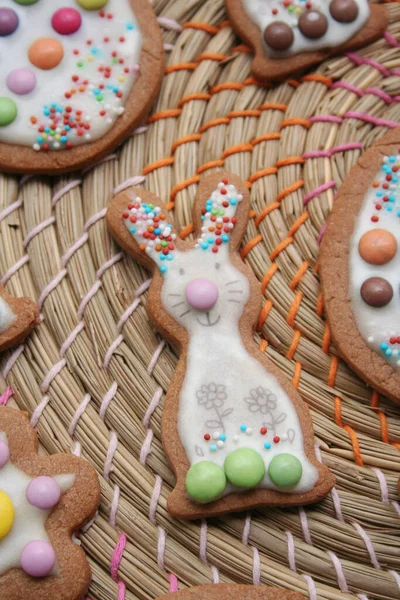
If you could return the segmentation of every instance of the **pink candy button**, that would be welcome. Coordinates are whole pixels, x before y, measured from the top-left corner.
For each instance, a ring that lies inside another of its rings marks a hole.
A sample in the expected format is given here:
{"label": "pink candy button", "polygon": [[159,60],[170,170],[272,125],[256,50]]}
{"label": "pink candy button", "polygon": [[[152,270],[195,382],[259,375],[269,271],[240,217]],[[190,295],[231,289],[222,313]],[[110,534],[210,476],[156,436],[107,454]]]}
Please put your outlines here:
{"label": "pink candy button", "polygon": [[59,502],[61,494],[61,490],[57,482],[52,477],[44,476],[40,476],[31,481],[27,488],[26,493],[27,500],[31,505],[43,510],[48,510],[54,507]]}
{"label": "pink candy button", "polygon": [[192,280],[187,286],[185,291],[186,298],[190,305],[199,310],[209,310],[214,306],[218,298],[218,288],[213,282],[205,278],[200,278]]}
{"label": "pink candy button", "polygon": [[32,541],[25,546],[20,557],[21,567],[25,573],[32,577],[38,578],[48,576],[53,569],[56,561],[56,556],[52,547],[49,543],[42,541]]}
{"label": "pink candy button", "polygon": [[0,468],[4,467],[8,461],[10,457],[10,454],[8,446],[6,442],[2,440],[0,440]]}
{"label": "pink candy button", "polygon": [[55,31],[61,35],[70,35],[74,33],[80,29],[82,23],[82,19],[80,13],[76,9],[70,8],[61,8],[55,12],[52,18],[52,25]]}
{"label": "pink candy button", "polygon": [[34,72],[28,69],[22,68],[18,68],[10,72],[7,77],[7,86],[11,92],[20,95],[24,95],[28,94],[34,90],[36,86],[36,76]]}

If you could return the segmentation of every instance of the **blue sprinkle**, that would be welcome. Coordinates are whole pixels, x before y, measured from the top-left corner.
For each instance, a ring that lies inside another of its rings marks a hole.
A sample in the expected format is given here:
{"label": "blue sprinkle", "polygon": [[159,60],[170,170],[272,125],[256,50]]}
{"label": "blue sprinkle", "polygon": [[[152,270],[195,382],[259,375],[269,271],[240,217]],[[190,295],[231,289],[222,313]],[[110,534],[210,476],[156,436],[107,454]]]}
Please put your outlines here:
{"label": "blue sprinkle", "polygon": [[391,202],[395,202],[395,196],[391,195],[390,197],[389,195],[389,201]]}
{"label": "blue sprinkle", "polygon": [[66,131],[70,131],[71,127],[68,125],[66,125],[65,128]]}
{"label": "blue sprinkle", "polygon": [[213,244],[214,241],[212,237],[211,237],[207,239],[208,243],[209,244]]}
{"label": "blue sprinkle", "polygon": [[209,448],[211,452],[215,452],[217,449],[217,448],[216,444],[211,444],[209,447]]}
{"label": "blue sprinkle", "polygon": [[130,233],[133,234],[136,232],[136,228],[132,227],[130,229]]}
{"label": "blue sprinkle", "polygon": [[159,235],[161,234],[161,230],[159,228],[155,228],[157,229],[154,229],[154,233],[155,235]]}
{"label": "blue sprinkle", "polygon": [[52,108],[56,108],[57,106],[57,104],[56,103],[52,103],[51,106]]}
{"label": "blue sprinkle", "polygon": [[39,143],[42,143],[43,142],[43,138],[39,136],[37,139],[38,144]]}
{"label": "blue sprinkle", "polygon": [[162,254],[160,254],[160,260],[163,261],[166,259],[166,255]]}
{"label": "blue sprinkle", "polygon": [[100,90],[101,89],[94,89],[93,91],[94,95],[99,95],[101,93]]}
{"label": "blue sprinkle", "polygon": [[206,215],[201,215],[201,220],[204,221],[206,217],[204,216]]}
{"label": "blue sprinkle", "polygon": [[172,254],[168,254],[166,257],[168,261],[172,261],[174,258]]}
{"label": "blue sprinkle", "polygon": [[221,434],[219,439],[222,441],[226,441],[227,438],[225,434]]}
{"label": "blue sprinkle", "polygon": [[247,430],[247,426],[245,425],[241,425],[240,428],[241,431],[245,431]]}
{"label": "blue sprinkle", "polygon": [[62,143],[66,143],[68,140],[67,136],[61,136],[60,140]]}
{"label": "blue sprinkle", "polygon": [[382,350],[386,350],[388,349],[388,345],[386,343],[382,343],[381,342],[380,347]]}
{"label": "blue sprinkle", "polygon": [[134,30],[135,28],[135,27],[132,23],[128,23],[126,27],[127,27],[128,30]]}
{"label": "blue sprinkle", "polygon": [[392,206],[388,205],[386,209],[388,212],[391,212],[393,208]]}
{"label": "blue sprinkle", "polygon": [[204,249],[204,250],[208,249],[209,245],[208,247],[208,243],[203,242],[201,245],[202,249]]}
{"label": "blue sprinkle", "polygon": [[167,271],[167,267],[165,266],[161,266],[160,269],[161,273],[166,273]]}
{"label": "blue sprinkle", "polygon": [[231,200],[230,198],[230,203],[233,207],[234,206],[237,204],[237,200],[233,198]]}
{"label": "blue sprinkle", "polygon": [[391,356],[392,354],[392,350],[388,348],[385,352],[386,357],[387,356]]}
{"label": "blue sprinkle", "polygon": [[45,130],[46,133],[49,133],[50,132],[50,128],[48,127],[46,127]]}
{"label": "blue sprinkle", "polygon": [[389,162],[394,163],[396,161],[396,157],[394,156],[390,156],[389,158]]}
{"label": "blue sprinkle", "polygon": [[91,52],[93,55],[97,54],[98,51],[97,48],[93,48],[92,47]]}
{"label": "blue sprinkle", "polygon": [[379,191],[377,191],[376,194],[377,197],[381,197],[383,196],[383,192]]}
{"label": "blue sprinkle", "polygon": [[222,241],[226,243],[227,242],[229,241],[229,236],[227,234],[223,234],[221,237]]}
{"label": "blue sprinkle", "polygon": [[271,448],[271,444],[270,442],[266,442],[265,444],[264,442],[264,447],[265,449],[269,449]]}
{"label": "blue sprinkle", "polygon": [[115,87],[114,85],[113,90],[115,93],[119,92],[119,89],[116,85]]}
{"label": "blue sprinkle", "polygon": [[398,177],[397,176],[393,176],[392,178],[392,182],[395,183],[399,182],[398,181]]}

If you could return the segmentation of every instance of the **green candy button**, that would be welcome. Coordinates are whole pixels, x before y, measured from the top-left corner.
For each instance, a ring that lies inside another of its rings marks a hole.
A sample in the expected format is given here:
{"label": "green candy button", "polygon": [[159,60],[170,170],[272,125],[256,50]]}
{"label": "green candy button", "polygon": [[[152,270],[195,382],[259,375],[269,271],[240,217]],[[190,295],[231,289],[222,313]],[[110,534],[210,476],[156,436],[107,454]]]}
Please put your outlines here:
{"label": "green candy button", "polygon": [[13,100],[9,98],[5,97],[0,97],[0,127],[6,126],[12,123],[15,119],[17,115],[17,106]]}
{"label": "green candy button", "polygon": [[219,498],[222,494],[226,486],[226,479],[224,471],[221,467],[209,461],[202,461],[192,466],[189,470],[186,477],[186,489],[190,498],[200,503],[209,503]]}
{"label": "green candy button", "polygon": [[77,0],[78,4],[83,8],[89,10],[98,10],[102,8],[107,4],[108,0]]}
{"label": "green candy button", "polygon": [[31,5],[37,2],[39,0],[15,0],[13,1],[20,5]]}
{"label": "green candy button", "polygon": [[224,467],[226,476],[230,483],[241,488],[252,488],[259,484],[265,474],[265,466],[263,458],[254,450],[247,448],[238,448],[229,454],[225,460]]}
{"label": "green candy button", "polygon": [[293,454],[283,453],[282,454],[276,455],[269,464],[268,473],[272,481],[278,488],[287,489],[294,487],[300,480],[302,475],[302,467],[301,463]]}

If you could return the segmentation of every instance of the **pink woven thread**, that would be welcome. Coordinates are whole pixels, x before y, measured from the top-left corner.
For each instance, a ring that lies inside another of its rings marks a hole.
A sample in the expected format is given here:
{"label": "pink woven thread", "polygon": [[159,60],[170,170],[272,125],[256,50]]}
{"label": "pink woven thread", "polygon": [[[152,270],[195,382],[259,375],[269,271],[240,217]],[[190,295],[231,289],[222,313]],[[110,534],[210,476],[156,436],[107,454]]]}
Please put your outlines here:
{"label": "pink woven thread", "polygon": [[166,341],[162,340],[155,351],[147,369],[148,376],[149,375],[151,375],[160,356],[165,346],[165,342]]}
{"label": "pink woven thread", "polygon": [[0,223],[9,215],[16,210],[21,207],[23,203],[22,199],[17,199],[16,201],[4,209],[0,212]]}
{"label": "pink woven thread", "polygon": [[369,600],[368,596],[364,594],[357,594],[357,598],[360,600]]}
{"label": "pink woven thread", "polygon": [[107,208],[105,207],[90,217],[87,221],[84,227],[84,231],[88,231],[92,226],[105,217],[107,212]]}
{"label": "pink woven thread", "polygon": [[320,244],[321,244],[322,241],[326,231],[327,226],[327,222],[326,224],[325,222],[321,229],[318,235],[317,239],[317,243]]}
{"label": "pink woven thread", "polygon": [[312,541],[307,517],[306,513],[303,507],[301,505],[298,509],[300,520],[301,525],[304,538],[307,544],[312,545]]}
{"label": "pink woven thread", "polygon": [[23,351],[24,350],[24,346],[22,343],[21,345],[17,347],[11,355],[6,363],[2,372],[2,376],[5,380],[6,379],[10,371],[19,357]]}
{"label": "pink woven thread", "polygon": [[84,313],[87,306],[102,286],[102,282],[98,279],[92,286],[82,300],[78,309],[78,313],[77,314],[80,321],[83,319]]}
{"label": "pink woven thread", "polygon": [[149,426],[150,421],[151,417],[156,409],[162,397],[163,393],[163,389],[160,387],[158,387],[149,405],[145,415],[143,419],[143,424],[145,428],[148,428]]}
{"label": "pink woven thread", "polygon": [[169,592],[171,593],[179,591],[178,582],[177,578],[175,575],[171,573],[170,576],[170,585]]}
{"label": "pink woven thread", "polygon": [[105,272],[113,266],[118,262],[124,258],[124,254],[121,252],[113,256],[100,267],[96,273],[96,278],[101,279]]}
{"label": "pink woven thread", "polygon": [[117,329],[120,333],[121,332],[125,324],[129,319],[136,309],[140,303],[140,298],[136,298],[134,301],[126,310],[122,315],[117,325]]}
{"label": "pink woven thread", "polygon": [[89,166],[82,170],[81,173],[82,175],[86,175],[87,173],[108,162],[117,158],[117,153],[113,153],[109,155],[100,160],[95,164]]}
{"label": "pink woven thread", "polygon": [[305,196],[303,202],[304,206],[308,206],[306,205],[313,199],[322,193],[336,186],[336,181],[332,180],[328,182],[319,186]]}
{"label": "pink woven thread", "polygon": [[392,74],[388,69],[373,59],[366,57],[362,57],[354,53],[350,52],[345,54],[354,64],[359,65],[367,65],[372,67],[378,70],[384,77],[388,77]]}
{"label": "pink woven thread", "polygon": [[249,538],[251,526],[251,513],[247,513],[245,518],[242,536],[242,542],[247,546],[249,543]]}
{"label": "pink woven thread", "polygon": [[45,395],[32,414],[30,423],[32,427],[36,427],[37,424],[43,412],[50,400],[50,396],[46,395]]}
{"label": "pink woven thread", "polygon": [[89,236],[87,232],[85,232],[65,253],[62,257],[61,259],[61,263],[63,267],[66,267],[69,261],[78,249],[85,245],[89,238]]}
{"label": "pink woven thread", "polygon": [[79,442],[75,442],[72,452],[72,454],[78,457],[82,456],[81,455],[81,445]]}
{"label": "pink woven thread", "polygon": [[155,483],[152,494],[150,502],[149,515],[150,522],[155,525],[156,523],[156,512],[161,491],[162,487],[162,479],[158,474],[155,479]]}
{"label": "pink woven thread", "polygon": [[311,151],[303,154],[302,158],[306,159],[315,158],[331,158],[335,153],[349,151],[354,150],[363,149],[363,144],[359,142],[350,143],[344,144],[334,147],[330,150],[321,150]]}
{"label": "pink woven thread", "polygon": [[118,578],[118,573],[122,559],[124,551],[126,547],[127,541],[125,534],[121,533],[116,546],[113,552],[111,559],[111,563],[110,568],[112,579],[117,583],[118,589],[118,593],[117,600],[125,600],[126,596],[126,587],[124,583]]}
{"label": "pink woven thread", "polygon": [[382,471],[378,468],[372,467],[372,470],[376,473],[378,481],[380,486],[381,492],[381,499],[382,503],[387,504],[389,504],[389,495],[388,486],[384,475]]}
{"label": "pink woven thread", "polygon": [[54,207],[61,198],[70,191],[75,188],[81,185],[82,181],[81,179],[75,179],[63,187],[57,192],[53,195],[52,202],[52,207]]}
{"label": "pink woven thread", "polygon": [[341,124],[343,123],[343,118],[333,115],[317,115],[319,116],[314,116],[309,118],[309,122],[311,123],[326,122]]}
{"label": "pink woven thread", "polygon": [[5,286],[6,284],[12,276],[30,260],[29,256],[27,254],[22,257],[11,267],[6,272],[1,280],[1,285]]}
{"label": "pink woven thread", "polygon": [[336,81],[331,87],[331,89],[336,89],[340,88],[345,89],[350,92],[353,93],[359,97],[361,97],[364,95],[364,91],[349,83],[350,82],[342,81]]}
{"label": "pink woven thread", "polygon": [[54,379],[67,364],[64,358],[52,366],[42,383],[41,382],[40,388],[41,392],[45,394],[48,390],[51,384]]}
{"label": "pink woven thread", "polygon": [[135,294],[135,296],[139,297],[141,295],[146,292],[148,288],[149,288],[152,281],[151,277],[150,279],[146,280],[137,290]]}
{"label": "pink woven thread", "polygon": [[306,582],[308,588],[309,600],[318,600],[318,596],[316,588],[314,581],[311,576],[306,574],[302,574],[302,576]]}
{"label": "pink woven thread", "polygon": [[147,132],[150,126],[144,125],[137,128],[133,131],[133,136],[141,134]]}
{"label": "pink woven thread", "polygon": [[109,366],[109,364],[114,353],[119,346],[123,341],[123,335],[120,334],[114,341],[110,346],[104,358],[103,364],[103,368],[107,370]]}
{"label": "pink woven thread", "polygon": [[400,576],[397,572],[393,570],[391,570],[387,571],[393,576],[396,582],[399,589],[400,591]]}
{"label": "pink woven thread", "polygon": [[397,513],[400,518],[400,504],[396,501],[392,501],[391,503],[393,507]]}
{"label": "pink woven thread", "polygon": [[99,413],[102,420],[104,421],[106,412],[111,402],[115,396],[117,392],[118,388],[118,385],[116,381],[114,381],[110,388],[104,397],[101,405]]}
{"label": "pink woven thread", "polygon": [[54,216],[52,216],[32,228],[32,229],[27,235],[23,241],[23,244],[24,248],[28,248],[27,247],[34,237],[40,233],[49,226],[54,224],[56,220]]}
{"label": "pink woven thread", "polygon": [[117,449],[118,443],[118,438],[116,432],[110,430],[110,436],[109,445],[103,471],[104,477],[108,482],[110,475],[113,470],[112,463]]}
{"label": "pink woven thread", "polygon": [[166,539],[167,535],[165,530],[160,526],[158,526],[158,533],[157,554],[157,558],[158,566],[161,571],[165,570],[165,559]]}
{"label": "pink woven thread", "polygon": [[5,406],[10,398],[13,396],[13,391],[11,387],[9,386],[6,390],[0,397],[0,406]]}
{"label": "pink woven thread", "polygon": [[393,97],[388,94],[382,90],[378,88],[369,88],[365,90],[365,94],[375,95],[376,96],[383,100],[386,104],[391,104],[400,100],[399,99],[398,95]]}
{"label": "pink woven thread", "polygon": [[257,548],[253,546],[251,549],[252,549],[253,555],[253,585],[257,586],[262,584],[261,583],[261,567],[259,553]]}
{"label": "pink woven thread", "polygon": [[344,593],[349,593],[350,591],[347,584],[342,565],[339,559],[335,553],[329,550],[327,552],[331,560],[336,572],[339,589]]}
{"label": "pink woven thread", "polygon": [[113,194],[114,196],[130,187],[134,187],[138,185],[140,185],[145,182],[146,178],[142,176],[136,176],[128,179],[123,182],[114,189]]}
{"label": "pink woven thread", "polygon": [[76,411],[74,416],[72,420],[71,421],[68,431],[71,437],[73,437],[78,423],[88,406],[90,402],[91,398],[90,394],[86,394],[83,399],[81,403]]}
{"label": "pink woven thread", "polygon": [[111,504],[110,511],[109,523],[114,529],[116,526],[116,520],[118,509],[120,494],[120,487],[116,484],[115,483],[114,488],[113,499]]}
{"label": "pink woven thread", "polygon": [[288,530],[284,533],[286,533],[288,544],[288,560],[290,568],[293,572],[297,572],[296,564],[295,559],[295,547],[293,534],[289,531]]}
{"label": "pink woven thread", "polygon": [[374,117],[366,113],[361,113],[354,111],[349,111],[344,114],[344,118],[352,118],[364,121],[365,122],[371,124],[375,126],[381,126],[391,128],[395,128],[399,126],[399,122],[391,121],[384,119]]}
{"label": "pink woven thread", "polygon": [[[344,523],[345,521],[342,513],[340,500],[336,487],[332,487],[331,494],[334,507],[335,508],[336,518],[340,521]],[[322,463],[322,457],[319,445],[316,442],[314,446],[316,456],[319,462]]]}
{"label": "pink woven thread", "polygon": [[65,341],[62,345],[59,352],[61,357],[64,357],[67,351],[75,340],[76,338],[79,334],[84,328],[84,323],[81,321],[68,336]]}
{"label": "pink woven thread", "polygon": [[61,282],[63,278],[67,275],[66,269],[62,269],[45,287],[42,291],[38,301],[38,305],[41,311],[44,304],[44,302],[47,298]]}
{"label": "pink woven thread", "polygon": [[207,537],[208,527],[206,519],[202,519],[201,523],[200,534],[200,541],[199,554],[200,558],[206,565],[210,566],[211,571],[213,579],[213,583],[219,583],[219,573],[218,569],[214,566],[209,565],[207,557]]}
{"label": "pink woven thread", "polygon": [[173,50],[174,49],[174,45],[173,44],[165,43],[163,44],[164,50],[164,51],[169,52]]}
{"label": "pink woven thread", "polygon": [[157,21],[163,28],[174,31],[181,33],[183,29],[181,25],[176,21],[170,18],[161,16],[157,17]]}
{"label": "pink woven thread", "polygon": [[396,48],[400,47],[400,44],[396,39],[390,32],[386,31],[383,35],[384,39],[385,38],[389,45]]}
{"label": "pink woven thread", "polygon": [[141,449],[139,459],[141,464],[145,466],[149,453],[150,455],[151,449],[151,445],[153,440],[154,434],[153,432],[150,428],[147,432],[146,436]]}
{"label": "pink woven thread", "polygon": [[377,569],[380,570],[381,566],[377,559],[373,545],[371,540],[369,536],[366,531],[362,528],[360,524],[353,522],[352,524],[364,542],[366,548],[370,557],[371,564]]}

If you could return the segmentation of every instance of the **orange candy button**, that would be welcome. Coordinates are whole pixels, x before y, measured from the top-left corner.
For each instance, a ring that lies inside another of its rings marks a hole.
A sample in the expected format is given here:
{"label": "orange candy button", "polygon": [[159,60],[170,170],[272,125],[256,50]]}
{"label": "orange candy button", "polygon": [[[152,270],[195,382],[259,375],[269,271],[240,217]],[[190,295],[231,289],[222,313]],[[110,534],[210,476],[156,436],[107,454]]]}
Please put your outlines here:
{"label": "orange candy button", "polygon": [[374,229],[365,233],[361,238],[359,242],[359,253],[364,260],[370,264],[381,265],[388,263],[396,255],[397,249],[397,242],[395,236],[387,230],[381,229]]}
{"label": "orange candy button", "polygon": [[33,65],[43,70],[49,70],[54,68],[59,65],[64,55],[63,45],[58,40],[51,38],[39,38],[32,43],[29,49],[28,55],[30,60]]}

